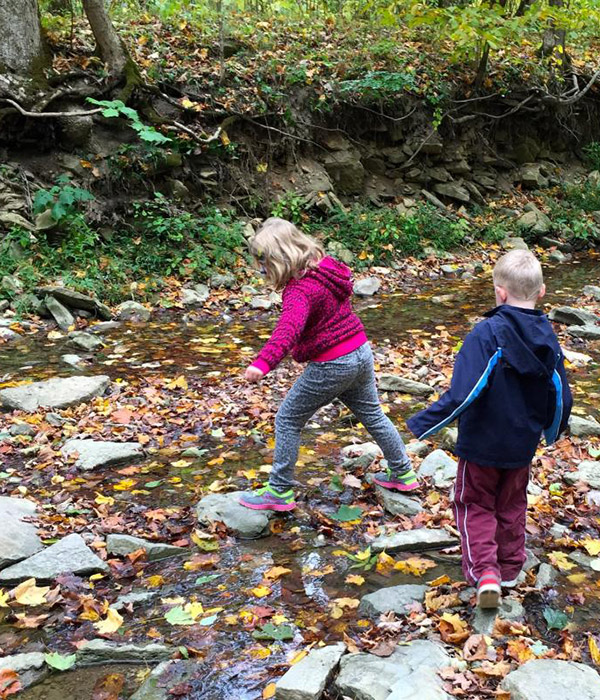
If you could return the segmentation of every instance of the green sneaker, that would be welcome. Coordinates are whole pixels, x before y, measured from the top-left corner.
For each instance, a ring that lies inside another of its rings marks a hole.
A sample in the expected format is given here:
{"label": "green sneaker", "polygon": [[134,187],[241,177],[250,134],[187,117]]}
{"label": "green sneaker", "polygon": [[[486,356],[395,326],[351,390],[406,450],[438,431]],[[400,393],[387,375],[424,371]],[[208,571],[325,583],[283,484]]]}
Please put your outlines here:
{"label": "green sneaker", "polygon": [[240,504],[250,509],[257,510],[270,510],[280,512],[289,511],[295,508],[294,493],[291,489],[283,493],[277,491],[267,484],[262,488],[256,491],[242,494],[239,500]]}
{"label": "green sneaker", "polygon": [[417,489],[420,485],[416,474],[411,467],[409,470],[399,475],[394,475],[389,468],[386,472],[379,472],[374,475],[374,483],[388,489],[393,489],[405,492]]}

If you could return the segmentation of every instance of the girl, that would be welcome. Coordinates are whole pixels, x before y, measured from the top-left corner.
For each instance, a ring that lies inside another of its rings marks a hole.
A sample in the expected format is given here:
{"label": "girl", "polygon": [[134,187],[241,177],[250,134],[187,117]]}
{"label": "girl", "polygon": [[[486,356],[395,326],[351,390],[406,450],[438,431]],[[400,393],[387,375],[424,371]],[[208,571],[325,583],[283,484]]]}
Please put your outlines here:
{"label": "girl", "polygon": [[331,257],[325,257],[323,250],[317,242],[299,231],[291,222],[278,218],[268,218],[251,241],[251,250],[270,284],[284,292],[282,313],[276,328],[254,362],[245,370],[245,378],[251,382],[258,382],[290,352],[296,361],[309,363],[306,369],[290,390],[278,411],[275,422],[275,449],[272,469],[268,484],[258,491],[243,494],[239,502],[248,508],[259,510],[287,511],[294,509],[293,477],[299,449],[301,430],[316,411],[338,398],[355,414],[379,445],[388,463],[387,472],[375,474],[374,482],[386,488],[409,492],[419,485],[399,433],[382,411],[377,393],[372,352],[362,324],[352,309],[350,300],[353,290],[352,275],[349,268]]}

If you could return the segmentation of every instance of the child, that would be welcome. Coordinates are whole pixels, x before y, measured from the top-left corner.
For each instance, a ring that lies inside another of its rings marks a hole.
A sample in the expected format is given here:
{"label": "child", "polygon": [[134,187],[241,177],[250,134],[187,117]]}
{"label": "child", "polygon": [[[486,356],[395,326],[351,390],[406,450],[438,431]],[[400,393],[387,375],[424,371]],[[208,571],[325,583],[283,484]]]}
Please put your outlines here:
{"label": "child", "polygon": [[257,383],[290,352],[298,362],[309,362],[308,366],[290,390],[278,411],[275,422],[275,449],[272,469],[268,484],[257,492],[243,494],[239,502],[248,508],[259,510],[288,511],[295,507],[293,487],[294,470],[299,450],[301,430],[316,411],[338,398],[356,415],[379,445],[388,463],[388,472],[375,475],[375,482],[387,488],[409,491],[419,486],[399,433],[381,409],[376,386],[372,353],[362,323],[353,311],[350,303],[353,287],[351,271],[345,265],[325,255],[321,247],[315,240],[300,232],[292,223],[279,218],[271,218],[266,220],[251,242],[252,253],[263,268],[267,281],[277,289],[283,289],[283,309],[276,328],[254,362],[245,371],[246,380]]}
{"label": "child", "polygon": [[463,570],[469,583],[477,585],[477,603],[482,607],[491,608],[499,606],[501,586],[513,587],[525,561],[525,533],[528,483],[530,463],[544,432],[547,444],[552,444],[567,426],[572,402],[560,346],[547,317],[534,306],[545,294],[541,265],[528,250],[513,250],[501,257],[493,272],[497,306],[467,336],[456,360],[450,389],[433,405],[408,420],[409,429],[423,440],[460,417],[456,453],[460,459],[454,496],[455,517],[461,535]]}

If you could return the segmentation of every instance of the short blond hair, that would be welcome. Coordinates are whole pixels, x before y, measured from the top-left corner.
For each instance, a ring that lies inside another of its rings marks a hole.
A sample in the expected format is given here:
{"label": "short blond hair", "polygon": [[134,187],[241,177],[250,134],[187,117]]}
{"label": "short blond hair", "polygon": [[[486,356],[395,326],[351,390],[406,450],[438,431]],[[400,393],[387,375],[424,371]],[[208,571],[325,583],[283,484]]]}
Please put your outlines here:
{"label": "short blond hair", "polygon": [[513,298],[522,301],[531,301],[537,299],[544,283],[541,263],[530,250],[514,249],[502,256],[495,265],[493,273],[494,285],[504,287]]}
{"label": "short blond hair", "polygon": [[302,277],[308,269],[315,267],[324,256],[323,248],[317,241],[303,233],[292,222],[276,217],[270,217],[263,223],[251,241],[250,246],[251,251],[255,258],[265,266],[267,281],[277,289],[282,289],[292,279]]}

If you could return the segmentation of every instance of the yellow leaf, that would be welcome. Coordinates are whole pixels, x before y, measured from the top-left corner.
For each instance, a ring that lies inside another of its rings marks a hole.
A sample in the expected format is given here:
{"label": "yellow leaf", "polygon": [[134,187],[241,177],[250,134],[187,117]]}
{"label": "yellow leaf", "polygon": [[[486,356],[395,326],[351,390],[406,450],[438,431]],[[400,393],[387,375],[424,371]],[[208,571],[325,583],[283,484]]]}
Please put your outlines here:
{"label": "yellow leaf", "polygon": [[245,653],[249,654],[252,658],[259,659],[264,659],[270,656],[271,650],[267,647],[259,647],[257,648],[253,648],[248,650],[247,649]]}
{"label": "yellow leaf", "polygon": [[201,615],[204,614],[204,608],[200,602],[191,602],[184,606],[185,611],[189,613],[189,614],[194,620]]}
{"label": "yellow leaf", "polygon": [[110,506],[114,505],[115,501],[114,497],[109,496],[105,496],[102,494],[98,492],[96,492],[97,496],[95,500],[96,503],[100,505],[110,505]]}
{"label": "yellow leaf", "polygon": [[182,459],[174,462],[171,462],[171,466],[178,468],[183,468],[187,467],[191,465],[191,461],[190,461]]}
{"label": "yellow leaf", "polygon": [[581,541],[581,543],[585,548],[590,556],[596,556],[600,554],[600,539],[592,539],[588,538]]}
{"label": "yellow leaf", "polygon": [[264,585],[259,585],[251,590],[252,594],[257,597],[260,598],[267,596],[272,593],[271,589]]}
{"label": "yellow leaf", "polygon": [[4,608],[9,607],[8,604],[9,594],[3,590],[0,590],[0,608]]}
{"label": "yellow leaf", "polygon": [[368,255],[366,251],[364,249],[358,256],[360,260],[364,260],[367,259]]}
{"label": "yellow leaf", "polygon": [[153,588],[157,587],[161,587],[165,582],[164,578],[160,575],[152,575],[154,576],[150,576],[147,580],[148,586]]}
{"label": "yellow leaf", "polygon": [[224,130],[221,134],[221,141],[224,146],[226,146],[230,145],[231,142],[226,132]]}
{"label": "yellow leaf", "polygon": [[431,560],[415,557],[410,557],[409,559],[396,562],[394,565],[394,569],[415,576],[422,576],[427,569],[435,567],[436,563]]}
{"label": "yellow leaf", "polygon": [[257,172],[260,173],[266,173],[268,169],[268,165],[265,163],[259,163],[256,167]]}
{"label": "yellow leaf", "polygon": [[593,636],[589,636],[588,641],[588,645],[591,657],[594,663],[598,666],[600,666],[600,650],[596,641]]}
{"label": "yellow leaf", "polygon": [[549,553],[549,558],[552,564],[562,571],[568,571],[575,567],[575,564],[568,560],[566,553],[558,551],[554,551]]}
{"label": "yellow leaf", "polygon": [[576,574],[572,574],[567,576],[568,580],[572,583],[578,585],[582,583],[587,580],[587,575],[584,573],[580,573]]}
{"label": "yellow leaf", "polygon": [[338,607],[339,606],[334,606],[332,609],[331,616],[332,618],[337,619],[341,618],[344,614],[342,608]]}
{"label": "yellow leaf", "polygon": [[365,581],[364,577],[357,575],[351,574],[346,577],[345,582],[349,584],[358,585],[356,586],[361,586]]}
{"label": "yellow leaf", "polygon": [[129,490],[136,485],[137,481],[133,479],[124,479],[113,485],[113,489],[119,491],[125,491]]}
{"label": "yellow leaf", "polygon": [[304,649],[300,651],[295,653],[289,661],[290,665],[294,665],[296,664],[308,655],[308,650]]}
{"label": "yellow leaf", "polygon": [[391,556],[384,552],[381,552],[378,556],[376,567],[376,571],[379,573],[386,573],[390,571],[395,566],[396,562]]}
{"label": "yellow leaf", "polygon": [[123,619],[119,612],[113,608],[109,608],[105,619],[94,624],[94,626],[99,633],[105,635],[112,634],[118,630],[123,623]]}
{"label": "yellow leaf", "polygon": [[428,581],[428,585],[432,587],[436,587],[450,582],[451,578],[447,575],[442,575],[429,582]]}
{"label": "yellow leaf", "polygon": [[180,388],[184,390],[188,390],[188,384],[186,379],[184,375],[181,375],[175,379],[167,384],[167,388],[170,389]]}
{"label": "yellow leaf", "polygon": [[37,606],[46,603],[46,595],[49,591],[51,587],[36,587],[36,578],[31,578],[22,583],[14,589],[14,596],[16,601],[22,605]]}
{"label": "yellow leaf", "polygon": [[332,601],[334,605],[340,607],[340,608],[355,609],[359,606],[359,600],[352,598],[337,598]]}
{"label": "yellow leaf", "polygon": [[279,566],[275,566],[268,570],[264,574],[264,578],[270,581],[274,581],[278,580],[282,576],[292,572],[287,568]]}
{"label": "yellow leaf", "polygon": [[274,697],[275,696],[276,688],[276,684],[274,683],[269,683],[264,689],[262,695],[263,700],[267,700]]}

